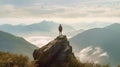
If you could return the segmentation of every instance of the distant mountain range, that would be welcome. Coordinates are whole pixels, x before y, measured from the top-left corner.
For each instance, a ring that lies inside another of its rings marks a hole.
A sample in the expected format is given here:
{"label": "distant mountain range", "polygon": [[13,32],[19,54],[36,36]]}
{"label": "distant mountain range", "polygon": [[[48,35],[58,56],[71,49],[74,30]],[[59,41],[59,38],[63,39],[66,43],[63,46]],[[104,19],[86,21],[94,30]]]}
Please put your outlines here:
{"label": "distant mountain range", "polygon": [[[58,28],[59,24],[51,21],[43,21],[39,23],[36,23],[28,25],[12,25],[8,24],[0,25],[0,30],[11,33],[17,35],[31,35],[35,34],[46,35],[53,35],[57,34],[58,30]],[[71,31],[75,31],[76,30],[72,27],[68,25],[62,24],[63,28],[63,32],[66,33]]]}
{"label": "distant mountain range", "polygon": [[32,54],[34,50],[34,49],[38,48],[32,44],[31,44],[24,39],[20,37],[15,36],[5,32],[0,31],[0,51],[13,53],[18,54],[22,54],[28,56],[31,60],[32,58]]}
{"label": "distant mountain range", "polygon": [[120,64],[119,61],[120,63],[120,58],[119,60],[120,54],[120,24],[116,23],[114,24],[113,24],[109,26],[102,28],[96,28],[87,30],[77,35],[70,39],[71,45],[72,45],[74,49],[81,50],[84,48],[93,45],[91,46],[96,46],[100,47],[108,53],[110,61],[108,63],[110,62],[112,64],[110,65],[115,65]]}

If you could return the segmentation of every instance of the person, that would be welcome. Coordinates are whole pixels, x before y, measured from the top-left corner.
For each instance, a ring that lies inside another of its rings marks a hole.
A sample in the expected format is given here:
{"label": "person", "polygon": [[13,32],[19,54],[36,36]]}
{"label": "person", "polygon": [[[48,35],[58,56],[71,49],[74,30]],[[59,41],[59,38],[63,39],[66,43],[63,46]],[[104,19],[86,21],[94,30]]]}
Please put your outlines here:
{"label": "person", "polygon": [[60,23],[59,28],[59,36],[62,35],[62,25]]}

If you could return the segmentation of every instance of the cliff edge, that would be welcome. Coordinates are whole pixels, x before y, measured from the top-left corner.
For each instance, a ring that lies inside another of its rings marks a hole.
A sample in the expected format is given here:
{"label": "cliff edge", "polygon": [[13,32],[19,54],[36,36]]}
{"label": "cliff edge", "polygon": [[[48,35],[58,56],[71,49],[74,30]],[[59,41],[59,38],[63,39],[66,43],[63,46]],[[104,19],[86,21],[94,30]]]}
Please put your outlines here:
{"label": "cliff edge", "polygon": [[78,66],[79,64],[79,63],[72,52],[72,48],[69,44],[69,41],[68,41],[66,36],[65,35],[61,35],[59,36],[52,41],[50,42],[46,45],[41,48],[34,50],[33,55],[33,57],[35,61],[35,67],[80,67]]}

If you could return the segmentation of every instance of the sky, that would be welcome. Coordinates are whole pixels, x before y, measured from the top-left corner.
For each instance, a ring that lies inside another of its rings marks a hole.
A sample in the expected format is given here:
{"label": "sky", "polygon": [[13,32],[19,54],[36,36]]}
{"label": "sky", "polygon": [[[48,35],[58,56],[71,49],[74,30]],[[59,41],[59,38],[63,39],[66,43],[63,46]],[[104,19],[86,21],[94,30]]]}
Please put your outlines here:
{"label": "sky", "polygon": [[[70,25],[77,29],[86,29],[98,27],[103,27],[109,25],[113,23],[120,23],[120,0],[0,0],[0,25],[3,24],[14,24],[12,25],[21,24],[27,24],[38,23],[44,20],[57,22],[58,23],[62,23]],[[104,56],[109,57],[109,55],[98,47],[94,47],[96,48],[94,49],[92,47],[88,47],[84,49],[79,53],[79,56],[83,58],[82,60],[84,61],[85,58],[88,59],[94,56],[95,58],[99,56]],[[51,39],[48,37],[45,39],[41,39],[44,37],[37,38],[37,40],[35,40],[35,38],[36,37],[31,37],[27,39],[29,40],[28,41],[36,41],[33,43],[35,44],[39,44],[39,42],[41,42],[46,43],[46,39]],[[97,51],[92,53],[96,53],[96,54],[88,56],[87,54],[90,52],[91,52],[91,50]],[[41,46],[40,44],[39,46]],[[84,53],[86,54],[83,54]]]}
{"label": "sky", "polygon": [[100,27],[108,25],[112,23],[120,23],[120,0],[0,0],[0,24],[28,24],[37,23],[44,20],[57,22],[58,23],[62,23],[72,25],[74,27],[79,28],[77,27],[85,28],[96,27]]}

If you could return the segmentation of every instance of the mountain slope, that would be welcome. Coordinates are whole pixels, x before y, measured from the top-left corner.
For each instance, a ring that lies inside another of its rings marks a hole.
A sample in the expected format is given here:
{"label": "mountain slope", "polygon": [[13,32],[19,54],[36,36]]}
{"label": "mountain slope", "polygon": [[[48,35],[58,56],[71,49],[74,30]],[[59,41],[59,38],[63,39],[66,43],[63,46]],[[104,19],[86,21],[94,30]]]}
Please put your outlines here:
{"label": "mountain slope", "polygon": [[37,48],[37,47],[31,44],[24,39],[20,37],[17,37],[8,33],[0,31],[0,51],[10,52],[13,53],[17,54],[21,54],[29,56],[30,59],[32,59],[32,54],[33,50]]}
{"label": "mountain slope", "polygon": [[117,33],[120,33],[120,24],[119,23],[115,23],[111,25],[106,27],[105,28],[113,31]]}
{"label": "mountain slope", "polygon": [[109,60],[111,61],[109,61],[112,65],[116,65],[119,64],[120,59],[119,61],[120,51],[119,53],[120,49],[119,46],[120,48],[120,40],[119,42],[120,38],[120,28],[119,30],[120,26],[120,25],[116,24],[113,24],[104,28],[96,28],[88,30],[80,34],[79,34],[74,37],[70,39],[71,43],[75,45],[71,45],[76,49],[82,50],[84,48],[93,45],[91,46],[96,46],[100,47],[107,52],[109,56]]}

